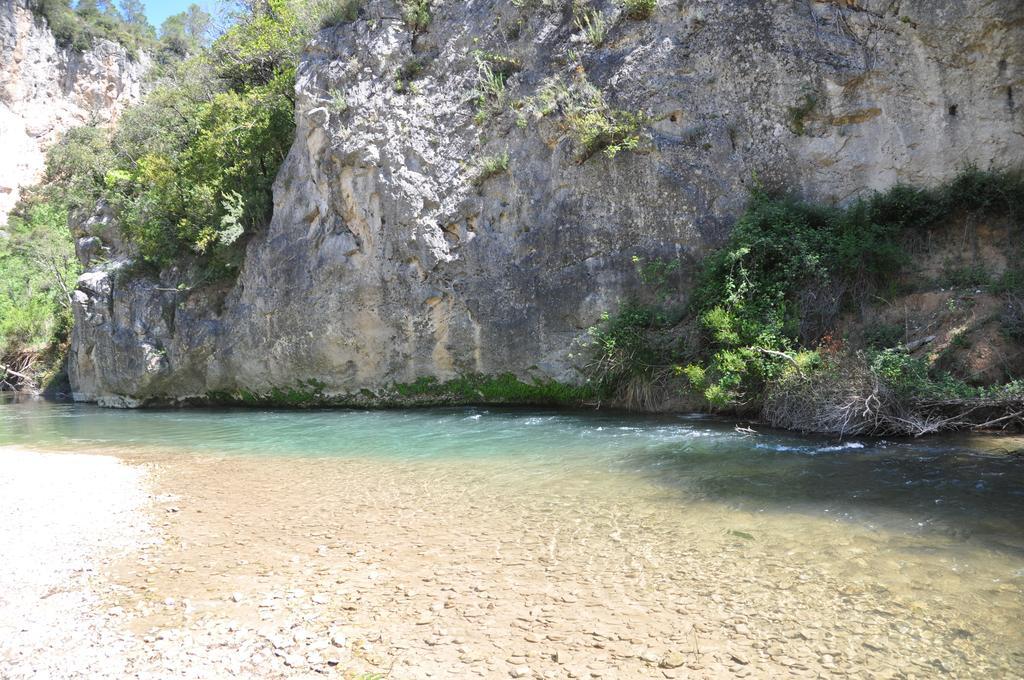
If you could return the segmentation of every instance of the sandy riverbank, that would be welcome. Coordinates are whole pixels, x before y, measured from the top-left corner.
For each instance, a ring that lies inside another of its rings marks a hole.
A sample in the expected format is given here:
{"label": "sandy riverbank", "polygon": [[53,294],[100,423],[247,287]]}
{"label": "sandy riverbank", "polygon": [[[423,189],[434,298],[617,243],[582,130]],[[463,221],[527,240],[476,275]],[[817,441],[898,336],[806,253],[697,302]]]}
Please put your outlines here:
{"label": "sandy riverbank", "polygon": [[0,447],[0,589],[0,678],[121,677],[125,672],[131,637],[121,625],[121,614],[111,602],[115,593],[105,574],[116,559],[139,550],[152,536],[145,508],[149,502],[143,469],[106,456],[41,453],[10,447]]}

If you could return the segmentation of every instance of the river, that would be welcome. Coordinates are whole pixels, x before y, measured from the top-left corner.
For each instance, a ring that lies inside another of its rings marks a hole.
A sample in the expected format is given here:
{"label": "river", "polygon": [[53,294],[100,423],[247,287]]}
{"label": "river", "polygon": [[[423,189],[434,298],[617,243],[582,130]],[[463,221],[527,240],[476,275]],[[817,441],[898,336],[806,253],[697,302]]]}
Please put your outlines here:
{"label": "river", "polygon": [[[819,439],[774,432],[747,432],[711,418],[482,408],[376,411],[181,410],[119,411],[77,405],[30,402],[0,406],[0,490],[24,496],[1,507],[10,517],[0,535],[22,557],[9,561],[0,598],[0,675],[38,677],[41,668],[97,676],[182,674],[253,677],[372,673],[394,678],[529,677],[681,678],[688,677],[1022,677],[1024,660],[1024,442],[1022,438],[970,435],[913,440]],[[37,616],[42,587],[26,577],[80,537],[96,534],[74,559],[90,563],[86,579],[56,569],[50,581],[63,580],[85,629],[62,632],[77,666],[52,650],[46,667],[28,651],[54,644],[40,625],[26,632],[12,618]],[[87,657],[102,637],[111,653]],[[97,465],[89,475],[75,466],[91,460]]]}

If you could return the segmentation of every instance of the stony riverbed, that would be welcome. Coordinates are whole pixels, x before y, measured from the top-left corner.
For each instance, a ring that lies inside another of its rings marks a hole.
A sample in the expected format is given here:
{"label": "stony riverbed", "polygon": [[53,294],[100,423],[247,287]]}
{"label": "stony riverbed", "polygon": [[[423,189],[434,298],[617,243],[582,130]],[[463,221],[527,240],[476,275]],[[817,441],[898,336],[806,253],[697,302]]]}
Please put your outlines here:
{"label": "stony riverbed", "polygon": [[505,466],[391,463],[363,460],[216,458],[151,454],[114,458],[4,450],[4,509],[4,544],[20,546],[6,569],[1,665],[5,677],[356,677],[369,672],[392,678],[501,677],[638,678],[831,676],[880,677],[1005,677],[1021,670],[1020,648],[1011,646],[1020,582],[987,583],[977,591],[991,598],[984,612],[965,610],[962,594],[942,590],[957,578],[933,563],[923,542],[894,545],[887,535],[800,516],[777,518],[696,503],[685,506],[657,486],[634,485],[628,497],[605,475],[514,482]]}

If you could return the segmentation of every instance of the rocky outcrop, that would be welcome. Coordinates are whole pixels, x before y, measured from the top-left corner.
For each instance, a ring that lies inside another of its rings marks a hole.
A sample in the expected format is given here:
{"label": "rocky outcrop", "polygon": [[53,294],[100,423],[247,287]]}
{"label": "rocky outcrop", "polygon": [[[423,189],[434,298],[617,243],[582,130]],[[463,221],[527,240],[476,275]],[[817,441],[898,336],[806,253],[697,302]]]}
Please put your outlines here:
{"label": "rocky outcrop", "polygon": [[132,59],[122,45],[98,39],[86,53],[58,46],[45,21],[28,9],[28,0],[0,0],[0,136],[3,146],[0,156],[0,226],[5,225],[8,214],[18,201],[21,188],[38,182],[43,171],[46,151],[67,129],[93,121],[106,122],[114,120],[124,107],[140,98],[142,77],[147,65],[147,58]]}
{"label": "rocky outcrop", "polygon": [[[190,291],[187,272],[167,271],[156,281],[98,270],[86,275],[77,294],[71,376],[77,398],[121,405],[197,397],[216,391],[266,391],[315,379],[326,394],[351,394],[429,376],[512,372],[521,377],[579,381],[578,347],[591,325],[639,287],[631,256],[680,258],[683,285],[697,260],[726,236],[754,181],[795,191],[810,199],[839,202],[900,181],[926,185],[949,179],[967,162],[989,169],[1024,163],[1024,117],[1013,93],[1024,91],[1024,8],[1015,0],[752,3],[743,0],[663,1],[649,20],[623,18],[617,2],[599,2],[609,30],[599,47],[583,33],[565,1],[436,2],[429,30],[416,36],[403,24],[398,3],[373,0],[355,23],[324,31],[309,47],[297,75],[297,139],[276,180],[274,221],[249,242],[243,271],[230,290]],[[583,100],[603,111],[641,111],[646,119],[638,149],[587,156],[564,117],[566,107]],[[504,90],[486,82],[497,69],[508,75]]]}

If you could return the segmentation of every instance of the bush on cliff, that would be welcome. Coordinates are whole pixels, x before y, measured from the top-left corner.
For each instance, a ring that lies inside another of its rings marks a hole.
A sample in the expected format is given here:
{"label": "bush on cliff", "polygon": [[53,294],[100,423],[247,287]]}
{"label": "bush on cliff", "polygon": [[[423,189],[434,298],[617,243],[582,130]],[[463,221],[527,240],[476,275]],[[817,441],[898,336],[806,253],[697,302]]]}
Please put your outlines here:
{"label": "bush on cliff", "polygon": [[104,39],[119,43],[125,47],[134,59],[140,51],[152,51],[157,44],[156,33],[145,17],[141,3],[136,0],[126,0],[120,9],[113,1],[79,0],[73,10],[69,0],[35,0],[29,7],[45,19],[58,44],[80,51],[89,50],[96,39]]}
{"label": "bush on cliff", "polygon": [[[14,352],[34,354],[47,345],[59,345],[70,326],[69,292],[79,271],[68,226],[68,214],[88,215],[102,198],[115,209],[125,236],[151,266],[158,268],[185,261],[196,262],[203,280],[232,274],[243,233],[260,228],[271,215],[271,184],[292,141],[294,69],[299,50],[319,23],[324,4],[271,0],[252,12],[240,14],[224,35],[207,48],[210,17],[196,6],[167,20],[163,29],[166,39],[155,72],[157,79],[143,104],[125,111],[115,131],[93,124],[71,130],[48,153],[43,184],[27,191],[0,240],[0,356]],[[93,30],[120,17],[113,5],[82,4],[73,11],[65,0],[44,0],[34,9],[47,17],[59,40],[87,50],[94,37],[120,38]],[[122,5],[141,37],[151,35],[139,3],[131,0]]]}
{"label": "bush on cliff", "polygon": [[70,298],[79,269],[67,225],[67,212],[57,205],[42,203],[32,207],[22,216],[12,216],[7,226],[8,236],[0,238],[0,364],[11,352],[41,352],[53,339],[62,340],[71,327]]}
{"label": "bush on cliff", "polygon": [[[897,400],[981,397],[979,392],[902,354],[841,352],[843,342],[831,336],[840,312],[890,284],[909,258],[903,246],[905,239],[958,211],[1005,214],[1019,222],[1024,216],[1024,177],[1019,173],[987,173],[970,167],[946,186],[931,190],[899,186],[840,208],[820,206],[756,191],[725,246],[702,262],[694,290],[685,307],[640,308],[630,303],[595,329],[591,364],[601,382],[619,391],[638,379],[659,384],[674,378],[705,407],[740,412],[758,412],[764,404],[766,391],[775,395],[776,415],[780,385],[808,386],[807,376],[870,376]],[[677,318],[670,328],[656,320]]]}
{"label": "bush on cliff", "polygon": [[298,53],[316,20],[300,13],[295,3],[271,0],[238,19],[208,50],[169,69],[143,104],[126,112],[113,138],[115,166],[105,174],[99,192],[115,207],[125,237],[136,246],[144,261],[159,269],[186,259],[199,259],[212,277],[229,276],[236,268],[242,236],[264,227],[272,212],[271,184],[290,147],[294,130],[294,71]]}

